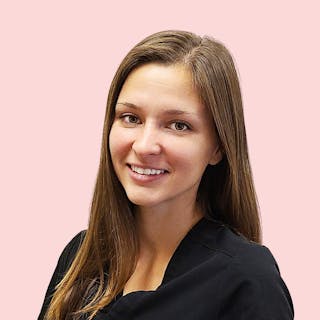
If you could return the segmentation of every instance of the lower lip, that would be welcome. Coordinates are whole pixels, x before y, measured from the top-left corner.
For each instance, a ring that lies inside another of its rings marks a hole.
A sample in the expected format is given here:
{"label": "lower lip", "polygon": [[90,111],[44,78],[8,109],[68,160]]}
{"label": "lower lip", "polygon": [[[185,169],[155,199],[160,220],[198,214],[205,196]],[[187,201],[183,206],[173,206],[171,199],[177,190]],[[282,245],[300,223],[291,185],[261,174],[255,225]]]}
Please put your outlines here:
{"label": "lower lip", "polygon": [[140,183],[148,183],[160,180],[161,179],[168,174],[167,172],[153,175],[148,175],[140,174],[136,172],[133,171],[130,166],[128,166],[130,178],[131,177],[135,182]]}

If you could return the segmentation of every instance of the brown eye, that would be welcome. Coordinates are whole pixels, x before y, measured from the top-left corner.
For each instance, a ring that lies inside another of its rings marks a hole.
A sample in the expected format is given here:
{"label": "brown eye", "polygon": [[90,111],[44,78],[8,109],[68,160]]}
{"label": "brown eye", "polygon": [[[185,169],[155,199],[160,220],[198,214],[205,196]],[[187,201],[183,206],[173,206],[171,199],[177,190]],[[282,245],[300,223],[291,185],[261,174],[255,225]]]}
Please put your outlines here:
{"label": "brown eye", "polygon": [[183,122],[181,122],[175,121],[177,122],[173,122],[170,126],[173,130],[180,131],[185,131],[190,129],[190,126],[187,124]]}
{"label": "brown eye", "polygon": [[124,115],[121,117],[125,123],[131,124],[135,124],[140,123],[139,120],[139,118],[137,116],[128,114],[126,115]]}

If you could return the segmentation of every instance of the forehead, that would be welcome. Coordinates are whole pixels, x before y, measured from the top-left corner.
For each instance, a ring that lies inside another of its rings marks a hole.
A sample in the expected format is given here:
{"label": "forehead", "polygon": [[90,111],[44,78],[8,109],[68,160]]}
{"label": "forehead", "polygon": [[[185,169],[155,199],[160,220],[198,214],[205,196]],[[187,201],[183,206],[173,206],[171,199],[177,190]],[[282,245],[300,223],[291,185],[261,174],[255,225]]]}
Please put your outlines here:
{"label": "forehead", "polygon": [[191,74],[189,70],[181,64],[167,65],[156,63],[148,63],[133,70],[129,75],[125,81],[118,98],[118,102],[128,102],[136,105],[143,106],[145,105],[150,106],[150,104],[164,107],[181,108],[194,109],[194,111],[199,111],[204,108],[199,98],[198,91],[194,88]]}

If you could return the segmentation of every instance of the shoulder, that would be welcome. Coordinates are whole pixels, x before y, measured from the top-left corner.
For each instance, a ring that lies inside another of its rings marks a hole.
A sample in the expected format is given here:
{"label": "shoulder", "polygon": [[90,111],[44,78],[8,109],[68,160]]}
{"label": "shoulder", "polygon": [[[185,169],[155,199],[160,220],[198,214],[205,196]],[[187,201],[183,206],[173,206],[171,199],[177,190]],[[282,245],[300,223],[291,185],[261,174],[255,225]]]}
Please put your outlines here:
{"label": "shoulder", "polygon": [[227,227],[223,227],[217,237],[216,242],[216,251],[225,256],[228,261],[228,266],[225,270],[229,277],[233,277],[240,281],[253,282],[260,283],[260,286],[266,283],[268,284],[281,281],[279,267],[274,257],[269,249],[265,246],[248,240],[242,236],[235,233]]}
{"label": "shoulder", "polygon": [[[287,287],[281,276],[278,265],[273,255],[267,247],[248,240],[242,236],[237,234],[227,227],[222,225],[215,227],[209,221],[207,232],[216,228],[215,235],[210,238],[210,244],[215,253],[215,257],[219,256],[224,262],[224,269],[221,275],[219,283],[219,292],[221,293],[222,305],[228,306],[228,310],[221,308],[221,314],[232,312],[240,312],[241,316],[248,315],[244,319],[250,318],[259,319],[292,319],[294,314],[292,300]],[[214,257],[211,262],[214,263]]]}
{"label": "shoulder", "polygon": [[64,272],[69,268],[77,253],[80,248],[85,236],[87,230],[83,230],[76,234],[68,243],[63,250],[60,256],[58,263],[58,268],[60,272]]}
{"label": "shoulder", "polygon": [[72,263],[85,237],[86,231],[81,231],[73,237],[65,247],[60,256],[56,267],[52,276],[46,292],[43,304],[39,315],[37,320],[42,320],[44,318],[52,297],[55,291],[58,284],[62,279]]}
{"label": "shoulder", "polygon": [[197,243],[197,247],[193,251],[193,255],[197,255],[200,250],[199,244],[203,248],[205,257],[200,261],[207,261],[207,266],[213,270],[219,265],[223,271],[224,278],[228,281],[235,279],[234,284],[240,280],[247,281],[259,281],[262,283],[277,283],[282,282],[278,265],[270,250],[266,246],[250,241],[244,237],[232,231],[231,229],[217,221],[211,221],[203,218],[191,231],[190,238],[193,243]]}
{"label": "shoulder", "polygon": [[64,252],[69,253],[75,251],[77,251],[82,243],[84,238],[86,234],[86,230],[81,230],[83,231],[78,232],[68,243],[64,249],[63,253]]}
{"label": "shoulder", "polygon": [[238,266],[249,272],[254,272],[263,269],[267,270],[274,269],[278,270],[278,266],[271,252],[266,246],[250,241],[244,237],[236,233],[226,226],[217,221],[213,221],[204,219],[192,230],[192,240],[202,244],[216,254],[220,254],[231,263]]}
{"label": "shoulder", "polygon": [[217,236],[215,244],[216,250],[229,256],[231,264],[235,267],[244,272],[250,274],[273,273],[278,273],[279,269],[278,265],[274,257],[268,247],[251,241],[241,235],[237,234],[227,227],[223,226]]}

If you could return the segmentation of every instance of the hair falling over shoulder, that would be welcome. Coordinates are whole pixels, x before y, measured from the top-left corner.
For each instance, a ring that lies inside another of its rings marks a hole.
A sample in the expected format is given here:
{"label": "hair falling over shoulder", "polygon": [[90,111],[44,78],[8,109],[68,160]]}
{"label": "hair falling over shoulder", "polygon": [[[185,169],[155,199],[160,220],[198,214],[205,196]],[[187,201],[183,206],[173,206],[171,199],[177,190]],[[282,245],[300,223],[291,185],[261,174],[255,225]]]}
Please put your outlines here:
{"label": "hair falling over shoulder", "polygon": [[234,229],[250,240],[260,243],[261,237],[259,213],[250,164],[239,81],[232,57],[224,45],[208,36],[200,37],[190,32],[170,30],[156,33],[144,39],[133,48],[122,61],[112,81],[108,95],[104,125],[100,161],[92,202],[88,228],[84,239],[73,262],[56,289],[46,315],[46,320],[78,319],[85,314],[89,320],[104,306],[110,303],[121,291],[134,270],[138,248],[133,210],[133,206],[128,199],[116,175],[111,161],[108,143],[110,130],[113,122],[116,102],[123,84],[131,71],[141,65],[153,62],[167,64],[184,64],[191,72],[194,86],[213,120],[224,158],[216,166],[208,166],[201,180],[197,198],[208,218],[218,220]]}

